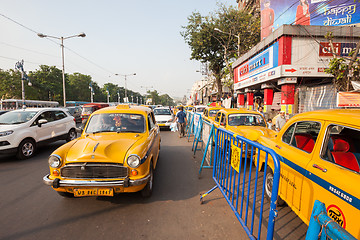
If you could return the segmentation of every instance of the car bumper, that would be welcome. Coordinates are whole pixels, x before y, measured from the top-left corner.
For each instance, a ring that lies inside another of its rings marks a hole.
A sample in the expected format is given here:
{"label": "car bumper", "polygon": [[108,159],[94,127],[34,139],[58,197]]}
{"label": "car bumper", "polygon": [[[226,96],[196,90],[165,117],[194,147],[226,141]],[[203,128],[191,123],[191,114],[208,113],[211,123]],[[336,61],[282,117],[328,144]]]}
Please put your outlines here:
{"label": "car bumper", "polygon": [[110,180],[106,181],[92,180],[62,180],[58,178],[56,178],[53,180],[49,178],[50,174],[47,175],[43,177],[43,182],[47,185],[54,187],[52,188],[67,187],[105,187],[124,186],[122,187],[138,186],[147,183],[150,177],[150,175],[149,175],[144,178],[133,180],[126,178],[122,180]]}
{"label": "car bumper", "polygon": [[161,127],[170,127],[171,123],[158,123],[158,126]]}

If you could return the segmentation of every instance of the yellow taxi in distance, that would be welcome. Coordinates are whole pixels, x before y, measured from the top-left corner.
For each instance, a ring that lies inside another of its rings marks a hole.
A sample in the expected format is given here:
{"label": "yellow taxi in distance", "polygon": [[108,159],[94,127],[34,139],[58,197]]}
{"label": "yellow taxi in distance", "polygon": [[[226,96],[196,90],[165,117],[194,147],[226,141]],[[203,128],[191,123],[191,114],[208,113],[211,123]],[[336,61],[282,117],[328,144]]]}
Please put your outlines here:
{"label": "yellow taxi in distance", "polygon": [[179,105],[175,107],[173,112],[174,112],[175,117],[177,113],[180,109],[181,107],[185,108],[181,105]]}
{"label": "yellow taxi in distance", "polygon": [[190,105],[188,105],[184,107],[185,112],[186,111],[190,111],[191,112],[193,110],[194,106]]}
{"label": "yellow taxi in distance", "polygon": [[214,124],[215,129],[221,127],[234,133],[244,137],[253,141],[257,141],[260,136],[268,136],[270,137],[275,136],[276,132],[266,127],[266,122],[264,117],[259,112],[242,108],[244,109],[228,108],[221,108],[217,113],[215,117]]}
{"label": "yellow taxi in distance", "polygon": [[[360,192],[359,188],[360,180],[360,110],[325,110],[302,113],[294,116],[289,120],[276,136],[272,138],[260,137],[258,141],[262,144],[274,150],[280,158],[280,171],[279,200],[285,201],[300,218],[307,224],[309,223],[314,201],[319,200],[326,205],[328,215],[341,226],[353,235],[356,239],[360,239],[360,225],[358,221],[360,214]],[[269,168],[266,174],[266,193],[270,198],[273,181],[273,161],[269,161]]]}
{"label": "yellow taxi in distance", "polygon": [[203,119],[208,122],[210,123],[214,123],[215,117],[218,111],[224,108],[220,106],[214,107],[208,107],[210,106],[206,107],[202,115]]}
{"label": "yellow taxi in distance", "polygon": [[153,112],[150,108],[126,105],[119,105],[116,107],[110,107],[101,109],[93,113],[90,117],[80,137],[58,148],[50,155],[49,160],[50,174],[43,177],[44,183],[50,186],[62,196],[66,197],[101,196],[112,196],[117,193],[128,192],[136,192],[141,191],[142,197],[151,197],[153,186],[153,172],[156,166],[159,155],[160,143],[160,139],[159,128],[156,124]]}

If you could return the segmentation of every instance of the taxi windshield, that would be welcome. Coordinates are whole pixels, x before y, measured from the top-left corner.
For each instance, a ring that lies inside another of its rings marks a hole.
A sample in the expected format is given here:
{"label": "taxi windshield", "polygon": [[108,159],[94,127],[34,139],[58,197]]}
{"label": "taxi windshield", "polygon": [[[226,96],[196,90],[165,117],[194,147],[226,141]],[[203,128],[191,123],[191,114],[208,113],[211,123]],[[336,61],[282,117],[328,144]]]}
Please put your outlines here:
{"label": "taxi windshield", "polygon": [[118,132],[116,133],[125,132],[141,133],[145,132],[145,119],[142,115],[138,114],[118,113],[106,113],[102,114],[96,114],[91,117],[86,128],[85,133],[89,133],[112,132]]}
{"label": "taxi windshield", "polygon": [[0,116],[0,125],[4,125],[19,124],[27,122],[30,120],[35,116],[37,112],[35,111],[11,111],[13,112],[8,112]]}
{"label": "taxi windshield", "polygon": [[170,109],[154,109],[154,114],[157,115],[171,115],[171,113]]}
{"label": "taxi windshield", "polygon": [[218,110],[210,110],[209,113],[210,118],[211,117],[215,117],[217,113],[220,109],[216,109]]}
{"label": "taxi windshield", "polygon": [[228,118],[229,127],[230,126],[261,126],[265,127],[266,125],[264,120],[262,116],[257,114],[230,114]]}

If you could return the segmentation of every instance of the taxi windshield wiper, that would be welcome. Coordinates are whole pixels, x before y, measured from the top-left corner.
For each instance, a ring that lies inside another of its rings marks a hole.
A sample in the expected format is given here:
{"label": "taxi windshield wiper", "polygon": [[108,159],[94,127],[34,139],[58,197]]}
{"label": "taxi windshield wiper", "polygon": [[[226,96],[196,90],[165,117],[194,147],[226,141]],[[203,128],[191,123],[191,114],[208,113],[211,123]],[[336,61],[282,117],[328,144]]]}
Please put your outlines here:
{"label": "taxi windshield wiper", "polygon": [[94,134],[106,132],[113,132],[110,130],[100,130],[92,132],[92,134]]}

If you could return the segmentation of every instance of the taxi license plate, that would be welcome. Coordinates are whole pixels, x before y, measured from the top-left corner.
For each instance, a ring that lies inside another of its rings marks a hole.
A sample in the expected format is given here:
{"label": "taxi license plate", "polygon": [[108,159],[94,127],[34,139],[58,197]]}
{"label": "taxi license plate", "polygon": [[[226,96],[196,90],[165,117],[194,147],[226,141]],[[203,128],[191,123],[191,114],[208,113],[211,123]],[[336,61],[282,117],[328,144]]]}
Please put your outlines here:
{"label": "taxi license plate", "polygon": [[74,189],[74,196],[77,197],[94,196],[113,196],[113,189],[111,188],[107,189],[97,188],[94,188],[90,189]]}
{"label": "taxi license plate", "polygon": [[157,124],[160,126],[165,126],[165,124]]}

